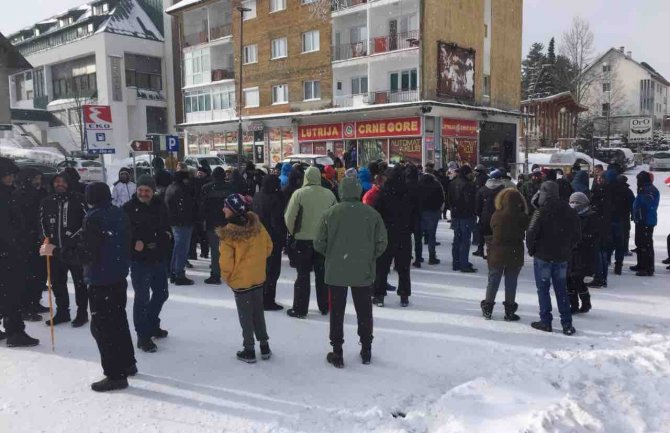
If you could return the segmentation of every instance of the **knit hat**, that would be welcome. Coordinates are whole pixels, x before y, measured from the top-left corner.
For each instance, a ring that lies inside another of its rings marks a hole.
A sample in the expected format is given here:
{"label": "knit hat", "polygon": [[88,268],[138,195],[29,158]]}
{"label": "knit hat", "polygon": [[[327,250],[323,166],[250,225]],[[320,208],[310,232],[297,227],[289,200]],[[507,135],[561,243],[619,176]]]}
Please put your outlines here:
{"label": "knit hat", "polygon": [[356,169],[354,168],[350,168],[345,171],[345,177],[350,178],[356,178],[358,177],[358,173]]}
{"label": "knit hat", "polygon": [[448,170],[457,170],[458,168],[458,163],[454,161],[450,161],[447,165]]}
{"label": "knit hat", "polygon": [[503,173],[500,170],[496,169],[497,170],[493,170],[490,174],[490,178],[495,179],[499,179],[503,177]]}
{"label": "knit hat", "polygon": [[220,166],[218,166],[213,170],[212,175],[212,177],[217,181],[224,181],[226,176],[224,169]]}
{"label": "knit hat", "polygon": [[486,168],[483,164],[479,164],[475,167],[474,171],[480,173],[486,173],[487,169]]}
{"label": "knit hat", "polygon": [[580,192],[576,192],[570,195],[569,202],[570,206],[574,209],[580,212],[586,209],[590,204],[588,197],[584,193]]}
{"label": "knit hat", "polygon": [[13,174],[17,174],[20,170],[13,160],[4,157],[0,157],[0,178],[9,175]]}
{"label": "knit hat", "polygon": [[104,183],[100,182],[95,182],[90,184],[86,188],[85,193],[85,197],[86,201],[90,206],[94,207],[99,206],[103,204],[111,202],[112,198],[110,190],[108,185]]}
{"label": "knit hat", "polygon": [[140,176],[137,182],[137,188],[141,187],[143,186],[148,187],[154,191],[156,190],[156,183],[154,179],[149,175],[144,175]]}
{"label": "knit hat", "polygon": [[236,215],[245,215],[249,211],[251,207],[252,201],[251,197],[236,193],[230,195],[226,198],[224,202],[224,206],[228,208]]}

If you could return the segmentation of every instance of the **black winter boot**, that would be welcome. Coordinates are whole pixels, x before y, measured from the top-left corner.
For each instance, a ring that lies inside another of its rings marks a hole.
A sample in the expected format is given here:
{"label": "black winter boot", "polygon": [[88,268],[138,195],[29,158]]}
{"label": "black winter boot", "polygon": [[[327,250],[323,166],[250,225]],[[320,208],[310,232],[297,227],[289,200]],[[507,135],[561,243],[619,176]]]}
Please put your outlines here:
{"label": "black winter boot", "polygon": [[571,309],[571,314],[575,314],[579,312],[579,295],[576,293],[569,293],[569,298]]}
{"label": "black winter boot", "polygon": [[154,353],[158,350],[156,345],[152,340],[150,337],[148,338],[138,338],[138,340],[137,347],[146,353]]}
{"label": "black winter boot", "polygon": [[[58,325],[62,323],[66,323],[71,321],[71,319],[69,311],[57,311],[53,318],[53,326]],[[51,319],[50,319],[45,322],[46,326],[51,326]]]}
{"label": "black winter boot", "polygon": [[249,349],[245,349],[242,351],[238,351],[237,354],[237,359],[244,362],[249,363],[249,364],[256,363],[256,357],[255,350]]}
{"label": "black winter boot", "polygon": [[81,327],[86,324],[89,320],[88,318],[88,314],[86,310],[78,310],[75,319],[71,322],[72,327],[77,328]]}
{"label": "black winter boot", "polygon": [[401,307],[408,307],[409,303],[409,297],[407,296],[401,296],[401,302],[400,300]]}
{"label": "black winter boot", "polygon": [[614,274],[617,275],[622,275],[622,266],[623,266],[622,262],[615,262],[614,270]]}
{"label": "black winter boot", "polygon": [[7,336],[7,341],[6,343],[7,347],[33,347],[39,345],[39,340],[31,337],[24,332],[26,331],[21,331]]}
{"label": "black winter boot", "polygon": [[0,332],[0,341],[4,340],[7,336],[5,332],[1,331]]}
{"label": "black winter boot", "polygon": [[563,325],[563,334],[569,336],[571,336],[575,334],[576,332],[575,328],[570,324],[571,325]]}
{"label": "black winter boot", "polygon": [[520,317],[516,314],[515,314],[518,309],[518,304],[516,303],[512,303],[504,302],[503,304],[505,309],[505,313],[504,320],[507,321],[519,321]]}
{"label": "black winter boot", "polygon": [[158,339],[165,338],[168,336],[168,331],[160,328],[161,327],[158,327],[153,331],[152,336],[153,337]]}
{"label": "black winter boot", "polygon": [[553,332],[553,329],[551,324],[546,324],[540,321],[536,322],[532,322],[531,325],[532,328],[545,332],[549,332],[549,333]]}
{"label": "black winter boot", "polygon": [[369,365],[371,362],[371,344],[367,343],[369,344],[362,344],[362,348],[360,354],[362,362],[365,365]]}
{"label": "black winter boot", "polygon": [[207,284],[215,285],[219,285],[221,284],[221,280],[220,277],[212,276],[211,276],[204,281]]}
{"label": "black winter boot", "polygon": [[592,308],[590,298],[590,294],[588,293],[582,293],[578,295],[580,299],[582,304],[581,308],[579,309],[579,313],[588,313],[591,309]]}
{"label": "black winter boot", "polygon": [[124,389],[128,387],[128,382],[126,378],[118,379],[114,379],[106,378],[91,385],[91,389],[96,392],[107,392],[111,391]]}
{"label": "black winter boot", "polygon": [[327,354],[327,362],[332,365],[336,368],[340,369],[344,367],[343,354],[344,353],[340,350],[341,351],[334,350],[334,351]]}
{"label": "black winter boot", "polygon": [[264,360],[269,360],[271,357],[272,353],[270,349],[269,343],[265,342],[260,344],[261,359]]}
{"label": "black winter boot", "polygon": [[483,317],[487,320],[491,320],[492,316],[492,314],[495,303],[487,302],[484,300],[482,301],[481,301],[480,305],[482,312]]}

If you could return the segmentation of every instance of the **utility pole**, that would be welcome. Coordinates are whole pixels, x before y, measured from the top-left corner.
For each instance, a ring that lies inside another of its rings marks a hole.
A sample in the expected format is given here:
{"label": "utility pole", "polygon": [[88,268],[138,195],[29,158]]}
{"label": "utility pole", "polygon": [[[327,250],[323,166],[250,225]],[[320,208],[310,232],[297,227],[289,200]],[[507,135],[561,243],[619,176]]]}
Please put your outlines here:
{"label": "utility pole", "polygon": [[243,166],[242,164],[243,154],[243,136],[242,119],[243,97],[243,72],[244,52],[243,37],[244,15],[245,12],[249,12],[252,10],[238,5],[237,9],[240,13],[240,27],[239,50],[239,75],[238,79],[239,83],[238,104],[238,169],[241,174]]}

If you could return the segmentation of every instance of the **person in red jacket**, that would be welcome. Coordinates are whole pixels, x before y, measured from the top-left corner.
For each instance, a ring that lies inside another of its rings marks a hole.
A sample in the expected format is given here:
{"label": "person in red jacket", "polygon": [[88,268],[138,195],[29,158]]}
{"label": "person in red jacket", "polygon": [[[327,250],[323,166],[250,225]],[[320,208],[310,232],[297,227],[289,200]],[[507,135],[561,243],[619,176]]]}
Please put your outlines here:
{"label": "person in red jacket", "polygon": [[374,182],[372,188],[365,193],[362,198],[362,202],[367,205],[374,207],[380,194],[382,190],[382,187],[386,179],[384,174],[380,173],[375,176]]}

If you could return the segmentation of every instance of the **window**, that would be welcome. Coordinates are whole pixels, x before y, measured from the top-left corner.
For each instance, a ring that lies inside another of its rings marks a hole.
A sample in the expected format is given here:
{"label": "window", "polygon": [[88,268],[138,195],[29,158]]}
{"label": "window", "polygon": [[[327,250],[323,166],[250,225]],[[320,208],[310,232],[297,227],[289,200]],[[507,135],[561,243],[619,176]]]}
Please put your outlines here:
{"label": "window", "polygon": [[109,6],[107,3],[103,3],[103,4],[95,6],[93,10],[93,14],[96,15],[101,15],[107,13],[109,10]]}
{"label": "window", "polygon": [[23,74],[19,74],[15,76],[15,96],[17,101],[21,100],[26,99],[25,94],[26,89],[25,86],[25,78]]}
{"label": "window", "polygon": [[257,55],[257,46],[258,45],[254,44],[252,45],[248,45],[244,47],[244,64],[251,64],[256,63],[258,62]]}
{"label": "window", "polygon": [[271,59],[275,59],[287,57],[287,38],[280,38],[272,40],[271,45],[272,43],[271,50]]}
{"label": "window", "polygon": [[257,14],[256,7],[256,0],[244,0],[241,5],[242,7],[250,9],[250,11],[246,12],[243,13],[243,20],[249,20],[255,18],[256,18]]}
{"label": "window", "polygon": [[211,80],[210,63],[210,56],[209,49],[203,49],[201,50],[196,50],[185,53],[184,58],[184,66],[185,82],[186,86],[195,85],[210,82]]}
{"label": "window", "polygon": [[185,109],[186,113],[202,112],[211,110],[211,94],[207,91],[194,91],[192,92],[187,92],[185,95]]}
{"label": "window", "polygon": [[609,114],[610,109],[610,105],[609,103],[606,103],[602,104],[602,116],[608,116]]}
{"label": "window", "polygon": [[32,90],[28,90],[26,93],[26,99],[31,100],[33,99],[33,92]]}
{"label": "window", "polygon": [[245,107],[249,108],[258,107],[260,106],[259,95],[259,91],[258,86],[254,88],[244,89],[243,91],[244,101]]}
{"label": "window", "polygon": [[89,33],[93,33],[94,29],[94,25],[91,23],[89,24],[88,24],[87,28],[87,32]]}
{"label": "window", "polygon": [[309,4],[317,2],[319,0],[301,0],[301,4],[306,5],[304,4]]}
{"label": "window", "polygon": [[288,103],[288,87],[287,83],[282,85],[277,85],[272,87],[272,104],[284,104]]}
{"label": "window", "polygon": [[212,99],[213,110],[224,110],[234,108],[236,103],[234,90],[230,89],[221,88],[217,88],[213,90]]}
{"label": "window", "polygon": [[399,72],[395,72],[390,74],[390,88],[391,92],[418,90],[418,78],[416,69],[412,69]]}
{"label": "window", "polygon": [[488,97],[490,97],[491,85],[491,80],[490,75],[484,75],[483,78],[483,96]]}
{"label": "window", "polygon": [[270,11],[271,13],[280,11],[286,9],[286,0],[271,0],[270,3]]}
{"label": "window", "polygon": [[304,100],[307,101],[313,100],[317,100],[321,99],[320,86],[320,81],[304,81]]}
{"label": "window", "polygon": [[602,70],[604,73],[611,72],[611,65],[607,64],[603,64],[602,69]]}
{"label": "window", "polygon": [[317,30],[313,31],[310,31],[302,34],[302,52],[305,53],[319,51],[320,47],[320,32]]}
{"label": "window", "polygon": [[146,115],[147,133],[162,134],[167,134],[168,130],[167,113],[167,108],[163,107],[158,107],[146,106]]}
{"label": "window", "polygon": [[602,83],[602,88],[603,92],[609,92],[611,88],[611,84],[609,82],[606,82]]}
{"label": "window", "polygon": [[339,80],[336,84],[336,89],[339,91],[341,91],[343,87],[343,83],[340,81]]}
{"label": "window", "polygon": [[368,92],[368,76],[362,76],[360,77],[356,77],[352,78],[351,86],[353,95],[364,94]]}
{"label": "window", "polygon": [[126,87],[135,87],[152,90],[162,90],[162,67],[160,58],[133,54],[125,54]]}

